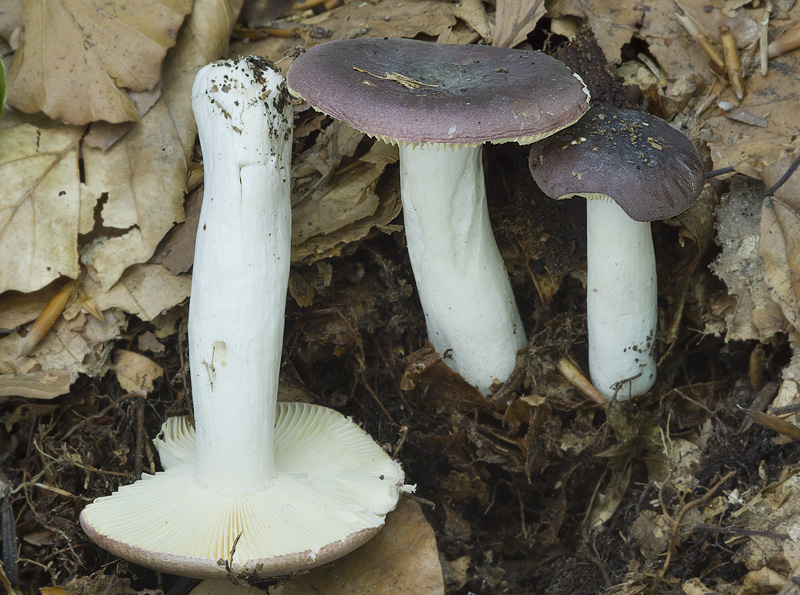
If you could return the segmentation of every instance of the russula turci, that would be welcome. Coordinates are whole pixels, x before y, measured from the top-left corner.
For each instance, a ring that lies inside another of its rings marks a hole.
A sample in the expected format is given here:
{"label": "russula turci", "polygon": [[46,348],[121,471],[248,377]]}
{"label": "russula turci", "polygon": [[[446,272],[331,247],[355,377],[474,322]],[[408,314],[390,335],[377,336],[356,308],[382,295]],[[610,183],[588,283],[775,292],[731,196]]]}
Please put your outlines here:
{"label": "russula turci", "polygon": [[320,43],[295,59],[286,77],[290,90],[318,110],[332,116],[369,135],[399,145],[401,190],[407,246],[431,344],[447,364],[486,395],[494,383],[504,381],[514,368],[517,351],[527,342],[507,273],[494,238],[487,210],[481,144],[506,142],[531,143],[575,122],[588,108],[588,92],[582,80],[563,63],[542,53],[480,45],[448,45],[406,39],[360,38]]}
{"label": "russula turci", "polygon": [[656,266],[650,222],[680,215],[695,202],[704,184],[704,168],[698,151],[684,134],[660,118],[641,112],[611,108],[593,107],[577,124],[531,147],[529,163],[532,176],[544,193],[552,198],[585,197],[587,208],[587,316],[590,376],[595,387],[607,398],[628,398],[646,393],[653,385],[656,377],[657,291]]}
{"label": "russula turci", "polygon": [[290,258],[290,209],[289,186],[292,137],[292,109],[283,78],[263,59],[252,57],[214,63],[200,69],[193,87],[193,105],[204,155],[205,181],[204,198],[197,236],[189,317],[189,344],[195,427],[182,417],[166,421],[157,444],[165,471],[146,477],[88,505],[81,514],[81,525],[92,540],[118,556],[161,571],[202,578],[225,578],[228,573],[254,578],[286,574],[333,560],[368,540],[383,524],[385,514],[395,507],[403,481],[402,469],[363,430],[334,410],[301,403],[276,403]]}

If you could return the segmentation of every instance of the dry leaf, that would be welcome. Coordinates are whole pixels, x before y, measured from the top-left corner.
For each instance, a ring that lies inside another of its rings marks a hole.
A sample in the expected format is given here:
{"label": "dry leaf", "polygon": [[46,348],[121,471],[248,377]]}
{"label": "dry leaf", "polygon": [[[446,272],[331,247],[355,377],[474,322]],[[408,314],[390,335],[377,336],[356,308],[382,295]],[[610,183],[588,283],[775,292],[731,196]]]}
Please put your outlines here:
{"label": "dry leaf", "polygon": [[9,41],[14,30],[22,25],[23,20],[24,0],[4,0],[0,5],[0,36]]}
{"label": "dry leaf", "polygon": [[7,292],[0,296],[0,329],[11,330],[36,319],[47,304],[56,294],[60,287],[57,283],[31,293]]}
{"label": "dry leaf", "polygon": [[[714,168],[732,166],[738,171],[754,178],[760,178],[764,169],[784,158],[793,147],[791,139],[800,137],[800,96],[797,92],[797,73],[800,68],[800,54],[795,53],[770,60],[770,70],[765,78],[757,71],[749,78],[749,92],[739,107],[753,116],[764,119],[767,123],[767,127],[758,127],[732,120],[721,112],[708,117],[707,125],[712,137],[709,143]],[[732,99],[733,95],[729,95],[722,94],[722,99]]]}
{"label": "dry leaf", "polygon": [[486,41],[491,42],[493,35],[493,25],[490,21],[482,0],[463,0],[460,2],[456,3],[454,13],[458,18],[464,21],[482,37]]}
{"label": "dry leaf", "polygon": [[112,367],[115,372],[117,380],[122,388],[128,392],[142,391],[148,393],[154,389],[154,381],[163,376],[163,368],[148,358],[140,354],[122,349],[118,349],[114,351],[115,359]]}
{"label": "dry leaf", "polygon": [[110,288],[128,266],[147,261],[153,254],[158,244],[175,223],[184,220],[183,204],[187,173],[195,141],[196,127],[191,109],[190,91],[194,75],[201,66],[216,59],[224,53],[230,32],[241,4],[241,0],[220,3],[214,0],[196,0],[194,9],[180,33],[177,44],[165,61],[161,97],[136,126],[118,143],[105,152],[95,149],[86,149],[84,154],[86,177],[86,204],[107,194],[108,198],[101,212],[102,223],[105,227],[123,230],[123,234],[97,242],[83,258],[92,265],[103,288]]}
{"label": "dry leaf", "polygon": [[78,144],[82,131],[74,127],[44,124],[9,113],[0,122],[0,175],[6,182],[0,200],[0,251],[6,258],[6,266],[0,267],[0,293],[13,288],[25,292],[37,290],[60,276],[78,276],[77,234],[90,234],[95,228],[95,205],[104,196],[99,225],[122,231],[96,239],[81,258],[91,265],[104,290],[112,287],[128,266],[146,261],[174,223],[183,219],[183,197],[197,129],[191,111],[190,88],[196,70],[223,54],[242,0],[220,3],[215,0],[196,0],[194,11],[181,31],[178,43],[165,62],[163,95],[137,126],[106,153],[96,149],[83,148],[86,183],[81,187],[78,163]]}
{"label": "dry leaf", "polygon": [[361,36],[367,33],[371,37],[413,37],[421,33],[434,36],[446,28],[455,24],[456,20],[453,14],[456,4],[439,0],[405,0],[401,2],[384,0],[374,4],[370,2],[350,2],[336,9],[324,12],[303,22],[332,32],[331,39],[338,39]]}
{"label": "dry leaf", "polygon": [[592,530],[600,530],[603,524],[613,516],[620,504],[626,492],[630,482],[631,472],[631,466],[627,466],[624,470],[614,471],[605,488],[598,492],[586,519],[586,527]]}
{"label": "dry leaf", "polygon": [[[143,264],[130,267],[121,278],[110,290],[106,291],[96,282],[86,279],[83,288],[86,296],[95,300],[99,308],[104,311],[113,308],[118,308],[126,312],[137,316],[144,321],[149,321],[168,309],[182,302],[189,297],[191,289],[191,278],[187,275],[174,275],[162,266],[150,264]],[[81,304],[77,303],[67,308],[66,317],[72,317],[81,308]]]}
{"label": "dry leaf", "polygon": [[9,104],[28,113],[42,111],[52,118],[78,124],[101,120],[114,123],[139,120],[137,109],[123,88],[139,91],[153,88],[160,78],[161,64],[167,49],[175,45],[175,38],[185,15],[191,11],[192,0],[138,0],[134,2],[123,0],[41,0],[26,3],[24,17],[24,38],[9,71]]}
{"label": "dry leaf", "polygon": [[0,375],[0,396],[19,396],[28,398],[48,400],[67,393],[75,377],[67,370],[52,370],[45,372],[37,372],[15,375]]}
{"label": "dry leaf", "polygon": [[292,245],[298,245],[315,236],[328,235],[354,222],[374,214],[378,207],[378,198],[373,190],[386,165],[397,160],[397,152],[395,147],[391,147],[377,140],[371,151],[361,159],[361,163],[346,172],[331,179],[328,185],[322,187],[313,192],[304,200],[292,207]]}
{"label": "dry leaf", "polygon": [[[674,3],[661,0],[596,0],[590,3],[579,0],[556,0],[548,11],[548,16],[559,17],[572,15],[587,20],[609,62],[615,64],[620,61],[622,48],[634,38],[641,38],[647,41],[649,50],[657,60],[659,66],[671,81],[676,81],[686,76],[698,75],[710,83],[714,81],[714,76],[707,66],[709,61],[706,55],[685,32],[672,15],[676,8]],[[694,14],[703,13],[704,0],[685,0],[680,3]]]}
{"label": "dry leaf", "polygon": [[310,593],[324,593],[328,595],[347,595],[355,593],[379,593],[383,595],[398,593],[409,593],[444,594],[444,586],[434,533],[417,503],[407,498],[401,498],[395,511],[387,515],[385,528],[368,543],[342,559],[280,583],[269,590],[270,595],[304,595]]}
{"label": "dry leaf", "polygon": [[303,202],[293,207],[292,261],[309,263],[334,254],[348,243],[362,239],[374,227],[389,232],[395,230],[389,224],[400,212],[399,190],[395,187],[389,187],[379,196],[376,192],[376,186],[387,164],[397,161],[397,148],[376,141],[369,152],[360,158],[361,163],[345,173],[333,177],[329,186],[316,190]]}
{"label": "dry leaf", "polygon": [[[774,301],[778,304],[786,319],[796,329],[800,329],[800,175],[795,174],[782,186],[776,191],[773,198],[765,202],[761,214],[761,242],[759,246],[759,254],[764,261],[765,271],[765,280]],[[787,169],[793,160],[793,155],[786,155],[780,160],[764,169],[763,174],[765,184],[773,185]]]}
{"label": "dry leaf", "polygon": [[528,35],[535,27],[541,17],[545,15],[546,11],[543,0],[497,0],[496,23],[492,44],[497,46],[513,48],[526,40]]}
{"label": "dry leaf", "polygon": [[3,191],[0,195],[0,253],[4,255],[4,263],[0,270],[0,293],[11,289],[26,292],[36,291],[63,275],[75,278],[78,273],[77,239],[80,197],[78,159],[78,145],[82,130],[75,127],[54,127],[47,123],[41,125],[31,124],[11,112],[0,120],[0,177],[3,181]]}
{"label": "dry leaf", "polygon": [[192,268],[196,236],[203,196],[203,189],[201,185],[187,196],[185,202],[185,221],[177,225],[168,233],[160,244],[156,253],[149,262],[153,264],[160,264],[174,274],[186,273]]}
{"label": "dry leaf", "polygon": [[779,307],[773,300],[765,280],[765,264],[760,255],[759,243],[767,240],[762,236],[761,205],[763,201],[761,185],[751,180],[745,181],[735,177],[731,182],[731,191],[724,196],[716,210],[717,222],[717,236],[715,240],[722,250],[720,254],[711,266],[711,270],[724,281],[728,288],[728,293],[737,297],[736,307],[725,316],[728,329],[726,340],[739,340],[756,339],[767,341],[774,333],[784,330],[784,317]]}
{"label": "dry leaf", "polygon": [[49,398],[68,392],[70,384],[82,373],[98,376],[104,373],[108,351],[104,346],[111,340],[117,338],[125,321],[124,315],[115,309],[105,313],[105,323],[81,313],[71,320],[60,318],[30,356],[21,358],[15,357],[23,340],[19,332],[0,338],[0,394],[26,396],[36,398]]}
{"label": "dry leaf", "polygon": [[[338,7],[293,23],[313,38],[315,43],[325,41],[358,37],[366,35],[373,37],[407,37],[412,38],[421,33],[435,37],[456,24],[454,13],[457,4],[441,0],[406,0],[399,2],[392,0],[372,0],[368,2],[348,2]],[[285,76],[291,59],[283,59],[290,50],[305,44],[298,38],[271,36],[263,39],[232,44],[231,55],[244,55],[253,53],[267,58],[276,63]]]}

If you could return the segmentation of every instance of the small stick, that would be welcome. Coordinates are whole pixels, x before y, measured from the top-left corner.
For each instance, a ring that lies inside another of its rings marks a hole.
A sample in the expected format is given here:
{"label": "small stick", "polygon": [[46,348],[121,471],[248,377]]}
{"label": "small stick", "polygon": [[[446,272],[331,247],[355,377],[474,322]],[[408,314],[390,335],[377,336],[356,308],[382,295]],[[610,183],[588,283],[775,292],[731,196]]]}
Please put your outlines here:
{"label": "small stick", "polygon": [[728,79],[737,98],[740,100],[744,98],[744,83],[742,77],[741,65],[734,37],[729,27],[722,25],[718,28],[721,35],[723,52],[726,70],[728,75]]}
{"label": "small stick", "polygon": [[717,169],[706,172],[704,177],[707,179],[713,178],[722,175],[736,171],[733,166],[727,166],[722,168]]}
{"label": "small stick", "polygon": [[675,18],[679,23],[719,69],[724,71],[725,67],[725,63],[722,56],[713,44],[710,34],[705,31],[704,27],[698,22],[676,2],[676,4],[683,12],[683,14],[678,13],[674,13]]}
{"label": "small stick", "polygon": [[396,459],[399,455],[401,450],[407,439],[409,428],[407,425],[402,425],[399,431],[399,438],[392,450],[392,457]]}
{"label": "small stick", "polygon": [[760,40],[759,44],[760,66],[760,71],[762,76],[766,76],[768,72],[768,37],[770,16],[772,9],[772,4],[771,0],[767,0],[765,5],[764,10],[760,24]]}

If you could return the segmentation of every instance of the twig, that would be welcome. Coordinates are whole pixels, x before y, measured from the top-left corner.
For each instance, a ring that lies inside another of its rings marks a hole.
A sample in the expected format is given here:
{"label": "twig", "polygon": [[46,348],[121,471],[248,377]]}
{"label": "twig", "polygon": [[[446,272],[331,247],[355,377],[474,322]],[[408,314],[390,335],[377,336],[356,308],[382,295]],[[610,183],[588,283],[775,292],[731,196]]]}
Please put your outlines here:
{"label": "twig", "polygon": [[410,428],[406,425],[402,425],[399,431],[400,436],[392,451],[392,457],[396,459],[398,457],[401,450],[406,441],[408,434]]}
{"label": "twig", "polygon": [[64,441],[76,431],[89,421],[103,416],[109,412],[109,411],[117,406],[123,401],[132,398],[140,397],[141,398],[146,398],[146,393],[140,391],[136,391],[123,395],[102,410],[82,420],[75,425],[63,436],[62,441]]}
{"label": "twig", "polygon": [[659,573],[659,578],[663,579],[669,567],[672,556],[676,550],[675,541],[679,531],[681,522],[688,511],[708,501],[724,484],[729,479],[735,475],[736,471],[730,471],[708,490],[703,496],[685,504],[677,514],[671,526],[669,544],[668,549],[664,563]]}
{"label": "twig", "polygon": [[363,385],[373,398],[376,403],[388,420],[394,425],[396,424],[392,417],[381,401],[377,395],[369,385],[365,378]]}
{"label": "twig", "polygon": [[773,7],[771,0],[767,0],[765,5],[764,10],[760,24],[760,39],[759,43],[760,71],[763,77],[768,75],[768,46],[768,39],[770,15]]}
{"label": "twig", "polygon": [[710,171],[705,173],[705,179],[707,179],[734,172],[735,170],[733,166],[728,166]]}

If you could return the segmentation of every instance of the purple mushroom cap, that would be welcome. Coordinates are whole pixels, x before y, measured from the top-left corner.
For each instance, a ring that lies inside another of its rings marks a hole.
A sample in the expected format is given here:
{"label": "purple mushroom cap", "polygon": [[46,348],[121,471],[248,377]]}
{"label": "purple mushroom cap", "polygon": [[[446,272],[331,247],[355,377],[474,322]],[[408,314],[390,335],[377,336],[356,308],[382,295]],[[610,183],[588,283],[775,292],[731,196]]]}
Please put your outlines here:
{"label": "purple mushroom cap", "polygon": [[589,96],[583,81],[561,62],[543,53],[477,45],[450,45],[406,39],[380,38],[362,38],[327,42],[313,47],[295,59],[286,77],[289,88],[316,109],[343,121],[362,132],[390,141],[409,143],[441,143],[471,145],[487,142],[532,142],[575,122],[588,110]]}
{"label": "purple mushroom cap", "polygon": [[574,195],[600,194],[610,197],[635,221],[654,221],[676,216],[688,209],[697,198],[704,184],[704,167],[699,153],[688,137],[662,119],[643,112],[613,108],[593,107],[582,119],[572,126],[533,145],[530,152],[529,163],[532,176],[544,193],[551,198],[564,198]]}

